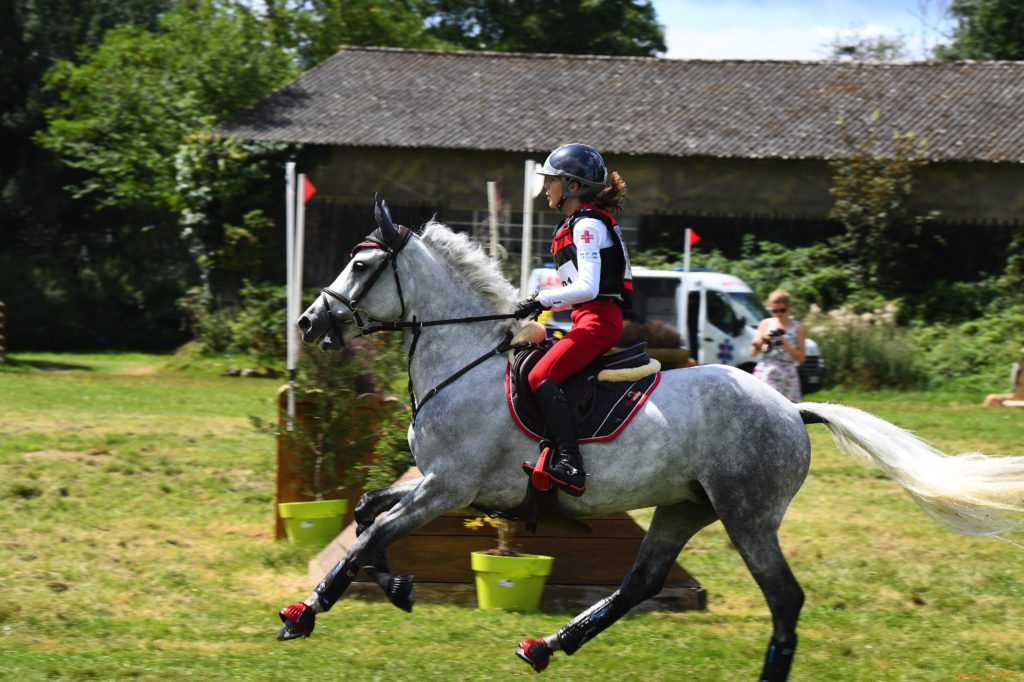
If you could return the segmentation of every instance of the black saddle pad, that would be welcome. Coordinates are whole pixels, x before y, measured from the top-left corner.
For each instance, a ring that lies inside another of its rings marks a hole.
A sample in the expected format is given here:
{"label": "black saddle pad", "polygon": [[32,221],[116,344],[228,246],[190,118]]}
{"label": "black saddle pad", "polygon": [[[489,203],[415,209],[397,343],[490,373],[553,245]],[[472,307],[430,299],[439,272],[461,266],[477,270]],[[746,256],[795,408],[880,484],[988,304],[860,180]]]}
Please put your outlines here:
{"label": "black saddle pad", "polygon": [[[602,356],[582,371],[565,382],[562,387],[568,400],[579,442],[604,441],[612,440],[619,435],[660,381],[660,372],[648,375],[634,381],[599,381],[597,377],[602,370],[644,367],[651,362],[646,350],[646,343],[639,343],[615,354]],[[529,373],[551,345],[547,343],[538,348],[531,348],[517,352],[509,364],[506,377],[506,393],[513,417],[522,430],[533,439],[540,441],[546,437],[543,419],[527,379]]]}

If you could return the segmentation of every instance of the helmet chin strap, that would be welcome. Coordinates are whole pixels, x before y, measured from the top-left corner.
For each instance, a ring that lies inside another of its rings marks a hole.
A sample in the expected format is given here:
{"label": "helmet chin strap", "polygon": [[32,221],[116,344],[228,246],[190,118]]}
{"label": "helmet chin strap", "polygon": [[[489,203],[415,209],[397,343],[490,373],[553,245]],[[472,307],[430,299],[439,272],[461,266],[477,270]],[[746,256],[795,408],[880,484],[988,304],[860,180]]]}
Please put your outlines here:
{"label": "helmet chin strap", "polygon": [[563,190],[562,195],[556,205],[557,210],[562,210],[567,199],[574,197],[582,197],[581,191],[584,187],[583,183],[579,183],[580,187],[576,192],[572,192],[569,186],[571,181],[564,176],[560,176],[561,184]]}

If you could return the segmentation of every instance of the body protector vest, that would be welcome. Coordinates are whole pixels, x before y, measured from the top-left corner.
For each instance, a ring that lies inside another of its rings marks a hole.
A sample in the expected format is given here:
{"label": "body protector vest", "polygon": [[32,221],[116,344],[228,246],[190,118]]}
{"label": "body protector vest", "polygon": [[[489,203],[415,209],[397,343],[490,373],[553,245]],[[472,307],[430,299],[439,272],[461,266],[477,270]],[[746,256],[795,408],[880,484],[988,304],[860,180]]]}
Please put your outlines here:
{"label": "body protector vest", "polygon": [[[573,240],[574,227],[581,219],[590,218],[600,220],[606,227],[613,244],[600,250],[601,264],[598,298],[617,300],[625,309],[631,308],[633,286],[631,270],[627,249],[620,228],[612,215],[589,204],[583,204],[580,208],[559,223],[555,230],[551,247],[551,253],[557,269],[564,282],[569,284],[564,273],[568,270],[571,278],[578,272],[577,248]],[[563,268],[568,263],[572,263],[572,268]]]}

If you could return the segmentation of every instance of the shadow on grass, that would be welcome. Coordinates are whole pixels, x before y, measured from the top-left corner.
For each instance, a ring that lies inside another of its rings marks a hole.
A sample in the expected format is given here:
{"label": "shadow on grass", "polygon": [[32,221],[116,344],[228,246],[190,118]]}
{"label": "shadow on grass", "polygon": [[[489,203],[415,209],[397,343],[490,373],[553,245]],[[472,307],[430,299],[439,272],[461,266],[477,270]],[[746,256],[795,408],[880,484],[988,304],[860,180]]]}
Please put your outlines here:
{"label": "shadow on grass", "polygon": [[31,369],[41,371],[94,371],[93,367],[87,365],[52,361],[47,360],[21,359],[7,357],[2,367],[15,370],[22,369]]}

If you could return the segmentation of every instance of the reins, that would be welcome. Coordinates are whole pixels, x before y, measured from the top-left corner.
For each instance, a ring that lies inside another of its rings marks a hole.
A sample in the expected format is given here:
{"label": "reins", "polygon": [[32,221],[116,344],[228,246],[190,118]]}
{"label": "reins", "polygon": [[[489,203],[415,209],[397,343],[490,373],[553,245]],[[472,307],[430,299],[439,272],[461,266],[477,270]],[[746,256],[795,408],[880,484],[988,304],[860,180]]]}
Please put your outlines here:
{"label": "reins", "polygon": [[412,331],[413,339],[409,349],[407,361],[407,371],[409,376],[408,389],[414,422],[421,408],[441,390],[454,382],[465,374],[491,357],[529,344],[509,344],[513,336],[512,331],[507,331],[503,340],[497,347],[474,360],[425,393],[422,400],[417,401],[412,379],[411,364],[423,328],[427,327],[500,320],[514,318],[515,314],[493,314],[487,315],[424,321],[419,321],[414,317],[412,321],[370,321],[376,324],[361,327],[361,336],[384,331]]}
{"label": "reins", "polygon": [[[425,393],[423,399],[417,403],[413,390],[411,372],[409,379],[409,389],[414,421],[418,413],[426,403],[445,387],[453,383],[468,372],[493,356],[497,356],[514,349],[523,348],[531,344],[525,343],[513,344],[509,343],[513,337],[512,331],[507,331],[503,341],[495,348],[480,356]],[[410,363],[412,356],[410,351]]]}

